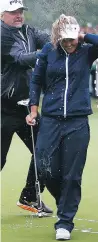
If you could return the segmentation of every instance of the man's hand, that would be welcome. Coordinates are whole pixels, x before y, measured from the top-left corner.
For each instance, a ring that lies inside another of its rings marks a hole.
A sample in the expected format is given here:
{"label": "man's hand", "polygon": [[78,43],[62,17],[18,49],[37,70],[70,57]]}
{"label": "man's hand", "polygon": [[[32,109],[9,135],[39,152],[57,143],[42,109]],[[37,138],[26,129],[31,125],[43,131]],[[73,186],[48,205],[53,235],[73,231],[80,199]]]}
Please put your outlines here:
{"label": "man's hand", "polygon": [[32,112],[26,116],[26,122],[27,124],[32,126],[33,124],[33,126],[37,124],[36,123],[37,112]]}

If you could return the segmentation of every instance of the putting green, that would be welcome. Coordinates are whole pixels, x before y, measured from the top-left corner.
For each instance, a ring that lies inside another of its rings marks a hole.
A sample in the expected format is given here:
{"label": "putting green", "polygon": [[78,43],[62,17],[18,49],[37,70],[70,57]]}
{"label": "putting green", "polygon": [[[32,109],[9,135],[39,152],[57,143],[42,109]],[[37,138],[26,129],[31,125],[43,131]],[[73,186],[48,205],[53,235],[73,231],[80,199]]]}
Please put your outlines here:
{"label": "putting green", "polygon": [[[2,242],[19,242],[34,242],[50,242],[55,241],[54,223],[56,220],[56,208],[54,199],[53,199],[46,189],[44,192],[42,198],[46,204],[53,208],[54,212],[54,216],[51,218],[39,218],[33,217],[31,213],[27,211],[22,210],[16,206],[16,203],[19,198],[22,189],[25,183],[27,172],[29,165],[31,155],[27,149],[18,137],[17,135],[14,135],[11,147],[10,148],[7,159],[7,162],[2,172],[1,179],[1,190],[2,194],[1,205],[1,217],[2,221],[1,225],[2,231]],[[75,224],[75,228],[72,233],[72,241],[77,242],[97,242],[98,240],[98,110],[96,100],[92,100],[94,114],[90,116],[91,135],[91,139],[89,147],[86,165],[84,170],[82,188],[82,200],[80,204],[79,210],[74,220]]]}

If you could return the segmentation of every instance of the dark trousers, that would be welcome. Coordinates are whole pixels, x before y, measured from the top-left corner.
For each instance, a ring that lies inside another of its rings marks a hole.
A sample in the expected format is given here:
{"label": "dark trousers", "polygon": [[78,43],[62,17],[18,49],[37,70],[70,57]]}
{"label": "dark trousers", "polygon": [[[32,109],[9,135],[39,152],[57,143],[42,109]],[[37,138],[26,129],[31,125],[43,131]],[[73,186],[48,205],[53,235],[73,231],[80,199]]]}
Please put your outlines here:
{"label": "dark trousers", "polygon": [[41,120],[39,132],[37,139],[36,148],[37,165],[41,176],[42,176],[49,191],[54,197],[56,201],[57,207],[57,213],[59,220],[55,225],[55,229],[62,227],[67,229],[70,231],[74,228],[73,219],[78,209],[79,204],[81,199],[81,182],[83,170],[86,161],[87,149],[89,141],[90,136],[89,131],[88,121],[87,117],[70,118],[65,120],[58,120],[54,118],[43,117]]}
{"label": "dark trousers", "polygon": [[[1,168],[2,170],[6,162],[7,152],[8,154],[9,149],[12,139],[14,133],[18,133],[17,134],[24,143],[28,149],[29,149],[32,154],[32,158],[30,164],[26,182],[26,186],[24,187],[20,196],[21,199],[24,199],[24,196],[27,201],[34,201],[36,200],[35,181],[35,173],[33,155],[32,140],[31,135],[31,131],[30,126],[27,125],[25,119],[26,115],[28,114],[27,109],[26,107],[16,105],[12,106],[8,104],[3,103],[2,105],[1,118]],[[33,130],[34,130],[34,139],[36,143],[36,141],[37,135],[39,127],[39,125],[36,125]],[[43,184],[41,184],[41,191],[43,191]]]}

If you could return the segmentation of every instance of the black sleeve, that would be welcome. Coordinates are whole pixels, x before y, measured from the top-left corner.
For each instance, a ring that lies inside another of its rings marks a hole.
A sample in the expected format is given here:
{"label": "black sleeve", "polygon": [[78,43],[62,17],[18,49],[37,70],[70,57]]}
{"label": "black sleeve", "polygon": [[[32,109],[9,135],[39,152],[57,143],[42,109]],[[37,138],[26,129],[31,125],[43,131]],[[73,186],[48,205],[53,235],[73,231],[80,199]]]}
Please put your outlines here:
{"label": "black sleeve", "polygon": [[50,35],[49,34],[45,32],[40,30],[34,29],[34,33],[36,41],[37,47],[37,49],[42,49],[44,45],[48,42],[50,42]]}
{"label": "black sleeve", "polygon": [[1,36],[1,57],[3,56],[4,59],[8,59],[6,60],[10,63],[18,63],[23,66],[30,67],[34,67],[36,62],[37,56],[39,52],[40,51],[29,52],[31,53],[26,53],[26,52],[22,47],[18,41],[16,42],[13,38],[13,36],[9,35],[10,36],[4,35],[6,36]]}

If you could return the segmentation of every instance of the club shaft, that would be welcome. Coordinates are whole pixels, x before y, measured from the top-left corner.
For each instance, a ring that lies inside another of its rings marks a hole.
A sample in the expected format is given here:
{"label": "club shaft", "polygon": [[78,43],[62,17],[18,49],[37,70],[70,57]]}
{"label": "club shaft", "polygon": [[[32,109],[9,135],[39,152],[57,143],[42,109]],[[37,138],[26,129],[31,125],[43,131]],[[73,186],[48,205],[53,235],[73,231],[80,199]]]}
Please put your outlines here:
{"label": "club shaft", "polygon": [[34,138],[33,127],[31,125],[31,132],[32,140],[32,144],[33,148],[32,146],[33,150],[34,162],[35,172],[35,177],[37,182],[38,180],[37,167],[36,158],[35,151]]}
{"label": "club shaft", "polygon": [[[34,161],[35,175],[36,183],[38,181],[38,177],[37,168],[36,158],[35,151],[34,138],[33,126],[31,126],[31,131],[32,145],[33,151]],[[29,107],[27,106],[28,113],[30,114]]]}
{"label": "club shaft", "polygon": [[[42,206],[41,199],[40,188],[40,184],[38,179],[37,166],[36,158],[35,151],[34,137],[33,126],[31,126],[31,131],[32,145],[33,150],[34,162],[35,176],[35,184],[36,194],[38,205],[38,212],[41,212]],[[27,106],[28,113],[30,114],[29,107]]]}

